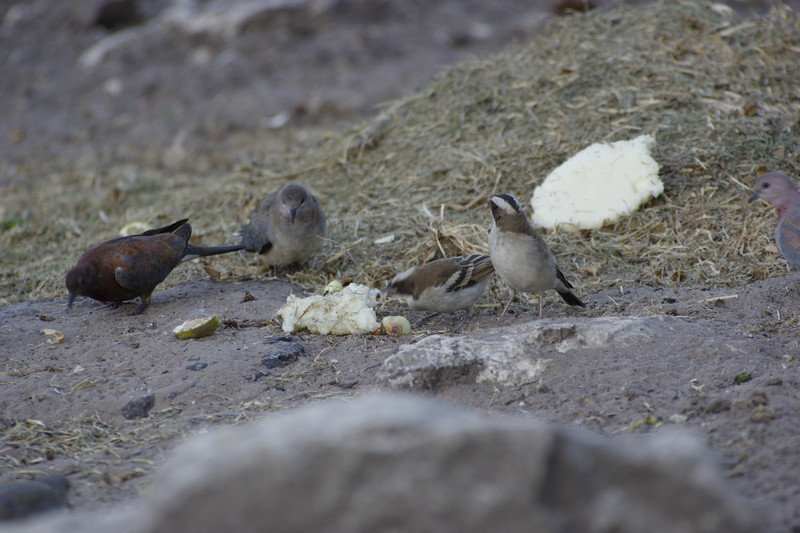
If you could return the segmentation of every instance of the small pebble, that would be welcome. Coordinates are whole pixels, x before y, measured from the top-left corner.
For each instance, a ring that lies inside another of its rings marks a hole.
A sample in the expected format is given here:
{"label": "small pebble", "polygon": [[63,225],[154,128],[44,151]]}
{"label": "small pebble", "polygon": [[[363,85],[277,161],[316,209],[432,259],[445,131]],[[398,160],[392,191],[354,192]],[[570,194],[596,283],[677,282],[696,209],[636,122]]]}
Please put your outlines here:
{"label": "small pebble", "polygon": [[294,342],[294,338],[290,335],[277,335],[279,336],[274,336],[266,339],[265,342],[267,344],[282,342]]}
{"label": "small pebble", "polygon": [[708,404],[704,411],[704,412],[708,414],[713,414],[731,410],[732,403],[729,399],[723,398],[715,398]]}
{"label": "small pebble", "polygon": [[67,493],[71,486],[69,480],[64,476],[56,474],[51,474],[34,481],[20,481],[7,483],[0,485],[0,520],[16,519],[62,507],[71,507],[67,499]]}
{"label": "small pebble", "polygon": [[296,361],[300,355],[304,352],[304,348],[301,344],[294,342],[285,342],[277,345],[262,356],[261,363],[268,368],[273,368],[290,364]]}
{"label": "small pebble", "polygon": [[688,417],[684,415],[679,414],[675,414],[671,415],[668,420],[673,423],[677,424],[681,424],[685,423],[688,419]]}
{"label": "small pebble", "polygon": [[155,397],[153,393],[145,396],[131,400],[122,409],[122,415],[127,419],[143,418],[148,416],[149,412],[154,407]]}

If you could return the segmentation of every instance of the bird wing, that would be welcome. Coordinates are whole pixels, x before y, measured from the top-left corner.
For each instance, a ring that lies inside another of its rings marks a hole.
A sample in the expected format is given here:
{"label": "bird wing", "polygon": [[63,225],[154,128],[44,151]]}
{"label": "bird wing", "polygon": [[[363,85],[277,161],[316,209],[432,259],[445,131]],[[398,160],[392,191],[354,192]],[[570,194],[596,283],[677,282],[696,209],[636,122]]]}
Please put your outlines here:
{"label": "bird wing", "polygon": [[489,255],[479,254],[473,254],[468,256],[464,256],[460,262],[463,265],[467,265],[471,268],[470,279],[470,285],[479,282],[494,272],[494,267]]}
{"label": "bird wing", "polygon": [[454,258],[454,264],[452,269],[448,272],[441,272],[442,283],[450,279],[454,274],[459,277],[448,287],[448,292],[467,288],[476,284],[494,272],[494,268],[489,255],[474,254]]}
{"label": "bird wing", "polygon": [[387,295],[395,295],[400,294],[411,295],[415,299],[420,298],[422,294],[432,288],[445,288],[447,292],[453,292],[468,286],[472,269],[470,265],[465,266],[460,263],[466,257],[452,257],[439,259],[410,269],[396,276],[387,289]]}
{"label": "bird wing", "polygon": [[800,269],[800,209],[794,209],[788,211],[782,219],[776,229],[775,239],[780,252],[792,267]]}
{"label": "bird wing", "polygon": [[565,278],[564,274],[560,271],[560,269],[556,264],[556,274],[557,280],[561,282],[567,289],[572,289],[575,287]]}
{"label": "bird wing", "polygon": [[[141,236],[150,236],[154,235],[167,233],[171,233],[175,231],[186,223],[189,219],[182,219],[163,227],[152,229],[147,230],[138,235]],[[191,232],[191,228],[189,231]]]}
{"label": "bird wing", "polygon": [[114,260],[116,265],[114,276],[118,284],[124,288],[141,294],[150,292],[165,279],[180,261],[186,244],[182,236],[170,233],[146,237],[132,237],[125,241],[119,242],[114,251]]}
{"label": "bird wing", "polygon": [[255,251],[261,254],[268,252],[272,247],[272,243],[269,236],[270,230],[270,214],[274,202],[277,196],[277,191],[269,194],[259,202],[252,215],[249,223],[241,228],[242,239],[241,243],[246,250]]}

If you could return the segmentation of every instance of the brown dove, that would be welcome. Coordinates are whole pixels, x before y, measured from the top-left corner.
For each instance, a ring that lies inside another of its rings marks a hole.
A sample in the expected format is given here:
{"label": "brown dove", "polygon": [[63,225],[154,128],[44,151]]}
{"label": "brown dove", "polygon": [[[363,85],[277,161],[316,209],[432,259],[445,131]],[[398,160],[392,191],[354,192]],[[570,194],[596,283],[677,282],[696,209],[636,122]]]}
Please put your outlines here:
{"label": "brown dove", "polygon": [[151,295],[156,286],[163,281],[179,263],[199,257],[226,253],[243,249],[241,245],[207,247],[190,244],[191,226],[183,219],[164,227],[149,230],[137,235],[116,238],[105,242],[85,252],[66,276],[66,283],[69,293],[68,304],[70,308],[76,296],[83,296],[107,303],[114,307],[125,301],[140,297],[142,302],[131,315],[137,315],[144,311],[150,303]]}

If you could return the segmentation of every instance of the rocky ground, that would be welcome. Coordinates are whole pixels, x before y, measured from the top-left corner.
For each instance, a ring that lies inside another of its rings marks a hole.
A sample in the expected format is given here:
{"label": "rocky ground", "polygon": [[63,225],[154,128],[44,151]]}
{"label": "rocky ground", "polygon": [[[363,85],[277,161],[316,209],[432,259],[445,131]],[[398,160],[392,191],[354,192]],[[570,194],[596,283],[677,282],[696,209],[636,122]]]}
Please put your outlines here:
{"label": "rocky ground", "polygon": [[[66,314],[63,298],[20,302],[0,307],[0,483],[56,470],[74,481],[70,499],[77,509],[95,509],[145,493],[164,457],[183,437],[215,426],[240,423],[308,403],[391,388],[420,390],[498,417],[516,415],[587,428],[600,434],[657,433],[681,428],[702,438],[718,453],[731,485],[753,503],[767,530],[784,531],[800,528],[800,456],[796,449],[798,345],[794,312],[800,303],[795,274],[736,288],[692,287],[677,289],[634,287],[586,295],[587,310],[566,309],[550,298],[536,351],[542,366],[525,379],[482,375],[486,361],[418,358],[414,349],[463,354],[447,343],[484,344],[500,354],[512,350],[503,341],[531,322],[530,313],[518,313],[499,323],[496,308],[481,307],[457,336],[450,335],[457,318],[437,317],[409,337],[323,337],[301,334],[288,341],[271,315],[297,287],[282,281],[192,281],[155,293],[152,308],[136,318],[83,300]],[[0,5],[0,49],[3,55],[0,108],[0,185],[29,190],[32,203],[42,193],[37,177],[119,164],[208,170],[254,154],[267,155],[285,141],[287,123],[297,138],[336,128],[373,110],[375,105],[425,83],[444,66],[530,36],[545,24],[555,2],[362,2],[287,2],[277,15],[215,18],[205,26],[181,9],[166,17],[167,2],[119,2],[138,6],[139,15],[105,13],[101,0],[59,4],[40,1]],[[212,337],[180,342],[170,332],[173,327],[203,310],[221,317],[223,325]],[[122,410],[131,400],[153,398],[147,418],[125,418]],[[276,365],[268,355],[291,341],[303,346],[298,356]],[[758,13],[763,2],[734,2],[735,8]],[[392,303],[378,313],[417,316]],[[132,49],[125,39],[143,40],[148,46]],[[0,200],[0,219],[14,210]],[[624,335],[612,325],[629,318]],[[206,43],[187,55],[192,39]]]}

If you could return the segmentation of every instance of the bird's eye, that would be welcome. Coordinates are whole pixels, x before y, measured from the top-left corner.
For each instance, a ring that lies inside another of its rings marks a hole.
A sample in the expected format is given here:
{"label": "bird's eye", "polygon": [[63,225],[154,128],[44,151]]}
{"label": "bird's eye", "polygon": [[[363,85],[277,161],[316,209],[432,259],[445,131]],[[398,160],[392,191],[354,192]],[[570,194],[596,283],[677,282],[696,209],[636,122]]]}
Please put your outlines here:
{"label": "bird's eye", "polygon": [[770,184],[768,183],[763,183],[762,186],[762,188],[767,189],[765,188],[769,188]]}

